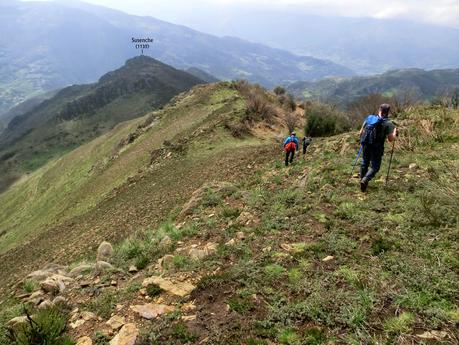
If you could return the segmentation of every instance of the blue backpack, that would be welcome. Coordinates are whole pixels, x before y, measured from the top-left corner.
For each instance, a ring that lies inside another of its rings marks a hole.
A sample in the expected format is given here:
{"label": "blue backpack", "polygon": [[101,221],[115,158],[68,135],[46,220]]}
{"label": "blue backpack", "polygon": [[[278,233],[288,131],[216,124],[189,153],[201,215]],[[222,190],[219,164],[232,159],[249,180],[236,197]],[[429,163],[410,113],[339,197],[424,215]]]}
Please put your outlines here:
{"label": "blue backpack", "polygon": [[365,122],[363,135],[361,137],[361,144],[371,145],[382,144],[384,143],[384,137],[381,132],[382,128],[382,124],[387,120],[384,118],[382,118],[376,115],[370,115],[366,118]]}

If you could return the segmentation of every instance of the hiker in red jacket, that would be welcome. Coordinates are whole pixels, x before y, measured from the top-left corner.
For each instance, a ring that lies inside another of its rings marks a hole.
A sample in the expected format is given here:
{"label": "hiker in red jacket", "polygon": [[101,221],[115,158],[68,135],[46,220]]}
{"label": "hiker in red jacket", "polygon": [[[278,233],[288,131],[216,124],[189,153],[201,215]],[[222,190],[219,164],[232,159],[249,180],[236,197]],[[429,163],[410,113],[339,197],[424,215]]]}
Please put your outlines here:
{"label": "hiker in red jacket", "polygon": [[285,159],[285,166],[288,166],[289,162],[292,164],[295,152],[295,151],[299,150],[299,140],[296,136],[296,132],[292,132],[288,138],[284,141],[284,149],[286,154]]}

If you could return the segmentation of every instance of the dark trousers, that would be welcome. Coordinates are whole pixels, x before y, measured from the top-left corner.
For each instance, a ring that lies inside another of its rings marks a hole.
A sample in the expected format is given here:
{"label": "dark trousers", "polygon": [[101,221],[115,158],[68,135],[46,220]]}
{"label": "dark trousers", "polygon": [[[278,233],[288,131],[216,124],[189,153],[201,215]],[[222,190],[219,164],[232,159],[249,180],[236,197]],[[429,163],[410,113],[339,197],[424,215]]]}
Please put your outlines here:
{"label": "dark trousers", "polygon": [[303,145],[303,155],[305,155],[307,150],[308,145]]}
{"label": "dark trousers", "polygon": [[292,163],[293,161],[294,156],[295,152],[295,150],[289,150],[291,151],[286,151],[285,160],[285,165],[288,166],[289,162]]}
{"label": "dark trousers", "polygon": [[370,181],[374,177],[381,167],[381,163],[384,152],[384,147],[378,146],[367,145],[363,145],[362,158],[362,164],[360,167],[360,178],[366,182]]}
{"label": "dark trousers", "polygon": [[374,178],[378,171],[380,170],[382,159],[384,152],[384,147],[378,146],[364,145],[362,155],[362,162],[360,172],[360,178],[367,182]]}

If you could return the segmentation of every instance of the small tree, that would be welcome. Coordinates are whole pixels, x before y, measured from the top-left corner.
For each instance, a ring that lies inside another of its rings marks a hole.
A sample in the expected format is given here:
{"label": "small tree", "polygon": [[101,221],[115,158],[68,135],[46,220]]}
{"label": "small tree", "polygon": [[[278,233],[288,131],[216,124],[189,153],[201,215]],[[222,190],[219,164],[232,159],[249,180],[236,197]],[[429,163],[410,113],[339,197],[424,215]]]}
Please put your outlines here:
{"label": "small tree", "polygon": [[278,86],[273,90],[274,92],[277,96],[284,95],[286,92],[285,88],[281,86]]}
{"label": "small tree", "polygon": [[294,113],[289,113],[285,116],[284,121],[284,122],[288,129],[289,133],[293,132],[298,125],[299,122],[297,116],[296,117]]}
{"label": "small tree", "polygon": [[351,126],[349,118],[343,113],[337,110],[335,107],[319,103],[308,103],[305,112],[307,119],[305,130],[305,134],[308,136],[329,136],[345,132],[350,130]]}
{"label": "small tree", "polygon": [[348,106],[348,111],[352,113],[358,114],[363,119],[366,115],[373,114],[377,114],[380,105],[384,103],[390,103],[391,99],[382,95],[378,93],[373,93],[366,96],[359,97]]}

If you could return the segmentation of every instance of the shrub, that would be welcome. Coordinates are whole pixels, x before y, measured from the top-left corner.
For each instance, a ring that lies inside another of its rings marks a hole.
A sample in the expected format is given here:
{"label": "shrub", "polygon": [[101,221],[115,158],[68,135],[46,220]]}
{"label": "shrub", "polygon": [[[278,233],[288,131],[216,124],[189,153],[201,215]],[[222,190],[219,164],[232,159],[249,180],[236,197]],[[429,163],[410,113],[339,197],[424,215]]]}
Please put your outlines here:
{"label": "shrub", "polygon": [[323,330],[315,327],[316,328],[311,328],[305,331],[305,334],[302,340],[303,340],[303,344],[308,345],[320,345],[325,343],[326,341],[326,336]]}
{"label": "shrub", "polygon": [[235,121],[229,118],[226,118],[223,123],[223,125],[226,129],[230,131],[231,135],[236,138],[242,138],[250,133],[250,130],[246,123],[242,123],[239,121]]}
{"label": "shrub", "polygon": [[23,287],[24,291],[28,293],[32,293],[33,292],[39,288],[39,285],[37,281],[33,280],[26,280],[23,285]]}
{"label": "shrub", "polygon": [[136,268],[141,270],[147,267],[147,266],[150,262],[150,260],[148,256],[144,254],[143,254],[138,257],[137,258],[134,265],[136,266]]}
{"label": "shrub", "polygon": [[290,113],[285,116],[284,122],[288,129],[289,133],[293,132],[298,125],[299,122],[297,117],[292,113]]}
{"label": "shrub", "polygon": [[296,109],[296,103],[294,97],[290,94],[286,94],[288,95],[284,95],[278,96],[278,99],[281,104],[286,110],[291,111],[295,111]]}
{"label": "shrub", "polygon": [[32,317],[30,316],[28,311],[26,310],[28,318],[28,322],[24,327],[13,333],[12,337],[14,342],[19,345],[35,345],[39,344],[54,345],[70,345],[75,343],[70,338],[65,335],[67,320],[67,315],[62,311],[55,308],[50,308],[48,309],[40,310]]}
{"label": "shrub", "polygon": [[245,119],[250,122],[257,121],[261,119],[271,123],[276,116],[278,116],[277,109],[270,104],[268,100],[262,92],[252,91],[247,95],[247,106],[246,115]]}
{"label": "shrub", "polygon": [[224,206],[223,210],[222,211],[222,216],[226,218],[237,218],[240,214],[241,213],[240,209],[227,206]]}
{"label": "shrub", "polygon": [[329,136],[334,135],[348,131],[351,129],[351,123],[348,117],[344,114],[340,112],[333,107],[327,105],[316,103],[309,103],[305,110],[305,113],[307,117],[307,121],[305,129],[305,134],[308,136]]}
{"label": "shrub", "polygon": [[154,284],[149,284],[146,288],[147,295],[150,297],[155,297],[159,295],[162,291],[162,290],[158,285]]}
{"label": "shrub", "polygon": [[273,90],[274,92],[277,96],[282,95],[284,95],[286,92],[285,88],[281,86],[278,86]]}
{"label": "shrub", "polygon": [[228,306],[229,306],[231,310],[235,311],[240,314],[243,315],[250,311],[254,308],[253,302],[251,301],[249,297],[235,296],[228,300]]}
{"label": "shrub", "polygon": [[219,205],[222,201],[222,197],[211,188],[207,188],[207,189],[203,198],[202,204],[206,207],[214,207]]}
{"label": "shrub", "polygon": [[278,339],[281,344],[290,345],[300,344],[301,342],[300,336],[294,331],[292,330],[283,330],[279,335]]}
{"label": "shrub", "polygon": [[192,333],[188,328],[186,324],[182,322],[180,322],[174,326],[173,335],[174,337],[184,343],[191,343],[195,342],[198,338],[196,334]]}
{"label": "shrub", "polygon": [[414,321],[414,315],[408,312],[404,312],[399,315],[399,316],[388,319],[385,323],[384,328],[387,333],[395,335],[398,334],[405,333],[409,332]]}
{"label": "shrub", "polygon": [[266,266],[264,270],[266,275],[271,279],[277,279],[281,277],[285,272],[285,268],[277,264],[273,264]]}

